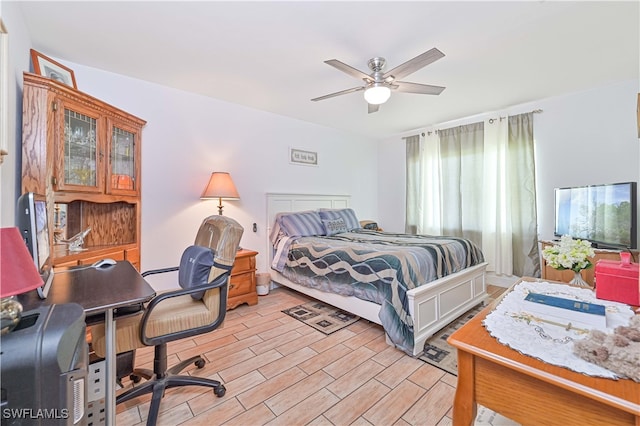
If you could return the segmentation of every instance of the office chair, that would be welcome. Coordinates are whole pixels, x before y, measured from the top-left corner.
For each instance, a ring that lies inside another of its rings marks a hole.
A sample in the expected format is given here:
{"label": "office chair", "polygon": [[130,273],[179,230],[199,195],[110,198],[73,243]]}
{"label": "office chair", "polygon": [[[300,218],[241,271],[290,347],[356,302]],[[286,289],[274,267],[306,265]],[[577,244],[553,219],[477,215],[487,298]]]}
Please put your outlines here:
{"label": "office chair", "polygon": [[[141,376],[148,380],[116,397],[117,404],[148,393],[153,393],[146,425],[155,425],[159,412],[160,402],[166,388],[193,385],[212,387],[216,396],[221,397],[225,394],[225,388],[219,381],[193,376],[177,374],[193,362],[198,368],[204,367],[205,361],[200,354],[183,361],[172,367],[167,367],[167,343],[173,341],[212,331],[221,325],[226,315],[227,286],[243,229],[234,219],[216,214],[205,219],[198,230],[194,246],[189,247],[183,254],[179,267],[164,268],[144,272],[142,276],[177,271],[181,289],[160,294],[153,298],[140,314],[116,319],[116,353],[126,352],[146,346],[155,346],[153,371],[142,369],[135,369],[131,378],[136,382]],[[105,338],[104,325],[92,326],[92,344],[97,356],[105,357]]]}

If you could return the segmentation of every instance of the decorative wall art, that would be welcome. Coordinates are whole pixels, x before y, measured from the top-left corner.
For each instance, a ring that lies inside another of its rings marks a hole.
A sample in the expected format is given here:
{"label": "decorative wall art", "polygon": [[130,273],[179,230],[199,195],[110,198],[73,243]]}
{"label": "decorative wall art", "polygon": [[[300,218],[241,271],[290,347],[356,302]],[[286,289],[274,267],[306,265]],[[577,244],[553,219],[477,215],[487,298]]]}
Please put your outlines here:
{"label": "decorative wall art", "polygon": [[317,152],[308,151],[299,149],[289,148],[289,162],[292,164],[314,166],[318,166],[318,157]]}
{"label": "decorative wall art", "polygon": [[66,85],[77,89],[74,73],[72,70],[37,51],[30,49],[34,72],[37,74],[63,83]]}

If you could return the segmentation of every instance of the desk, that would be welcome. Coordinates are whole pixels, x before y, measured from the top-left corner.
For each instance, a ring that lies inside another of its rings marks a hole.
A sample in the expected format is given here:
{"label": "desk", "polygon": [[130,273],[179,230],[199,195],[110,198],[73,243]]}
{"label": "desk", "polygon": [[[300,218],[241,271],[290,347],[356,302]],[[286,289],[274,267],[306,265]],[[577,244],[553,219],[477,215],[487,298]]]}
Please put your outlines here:
{"label": "desk", "polygon": [[22,295],[18,298],[26,310],[35,308],[43,304],[53,304],[76,303],[82,306],[87,316],[105,313],[106,354],[105,361],[105,416],[107,425],[115,425],[115,385],[116,381],[115,326],[113,319],[113,309],[147,301],[155,295],[155,291],[129,262],[123,261],[111,267],[100,269],[87,266],[67,269],[57,269],[48,295],[44,301],[40,299],[35,291]]}
{"label": "desk", "polygon": [[613,380],[580,374],[564,368],[551,365],[513,350],[507,346],[501,344],[487,332],[481,322],[501,300],[498,299],[449,337],[448,342],[458,350],[458,379],[453,410],[453,425],[472,425],[476,415],[476,404],[480,404],[524,425],[555,424],[583,426],[588,425],[640,425],[640,384],[629,380]]}

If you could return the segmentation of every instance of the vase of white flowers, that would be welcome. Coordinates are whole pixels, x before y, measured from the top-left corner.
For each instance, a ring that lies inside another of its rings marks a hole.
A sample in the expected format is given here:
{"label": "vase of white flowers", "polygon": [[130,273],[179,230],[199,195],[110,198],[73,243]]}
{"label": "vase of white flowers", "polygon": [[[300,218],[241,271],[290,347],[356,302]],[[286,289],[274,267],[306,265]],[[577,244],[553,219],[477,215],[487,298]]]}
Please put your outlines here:
{"label": "vase of white flowers", "polygon": [[591,287],[582,277],[580,272],[584,269],[587,269],[593,266],[589,258],[593,257],[595,253],[589,241],[577,239],[574,240],[571,236],[563,235],[560,240],[560,243],[546,248],[543,250],[542,254],[548,265],[559,270],[572,270],[574,273],[574,277],[569,283],[583,287]]}

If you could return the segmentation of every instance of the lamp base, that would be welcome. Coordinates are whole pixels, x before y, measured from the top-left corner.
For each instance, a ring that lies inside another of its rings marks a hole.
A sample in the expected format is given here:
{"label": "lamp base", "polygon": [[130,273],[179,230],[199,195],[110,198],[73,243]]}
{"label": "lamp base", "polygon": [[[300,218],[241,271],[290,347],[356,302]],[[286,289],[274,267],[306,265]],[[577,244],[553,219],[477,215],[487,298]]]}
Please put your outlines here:
{"label": "lamp base", "polygon": [[21,315],[23,308],[22,306],[14,296],[13,296],[0,299],[0,334],[4,335],[12,331],[17,326],[20,321]]}

